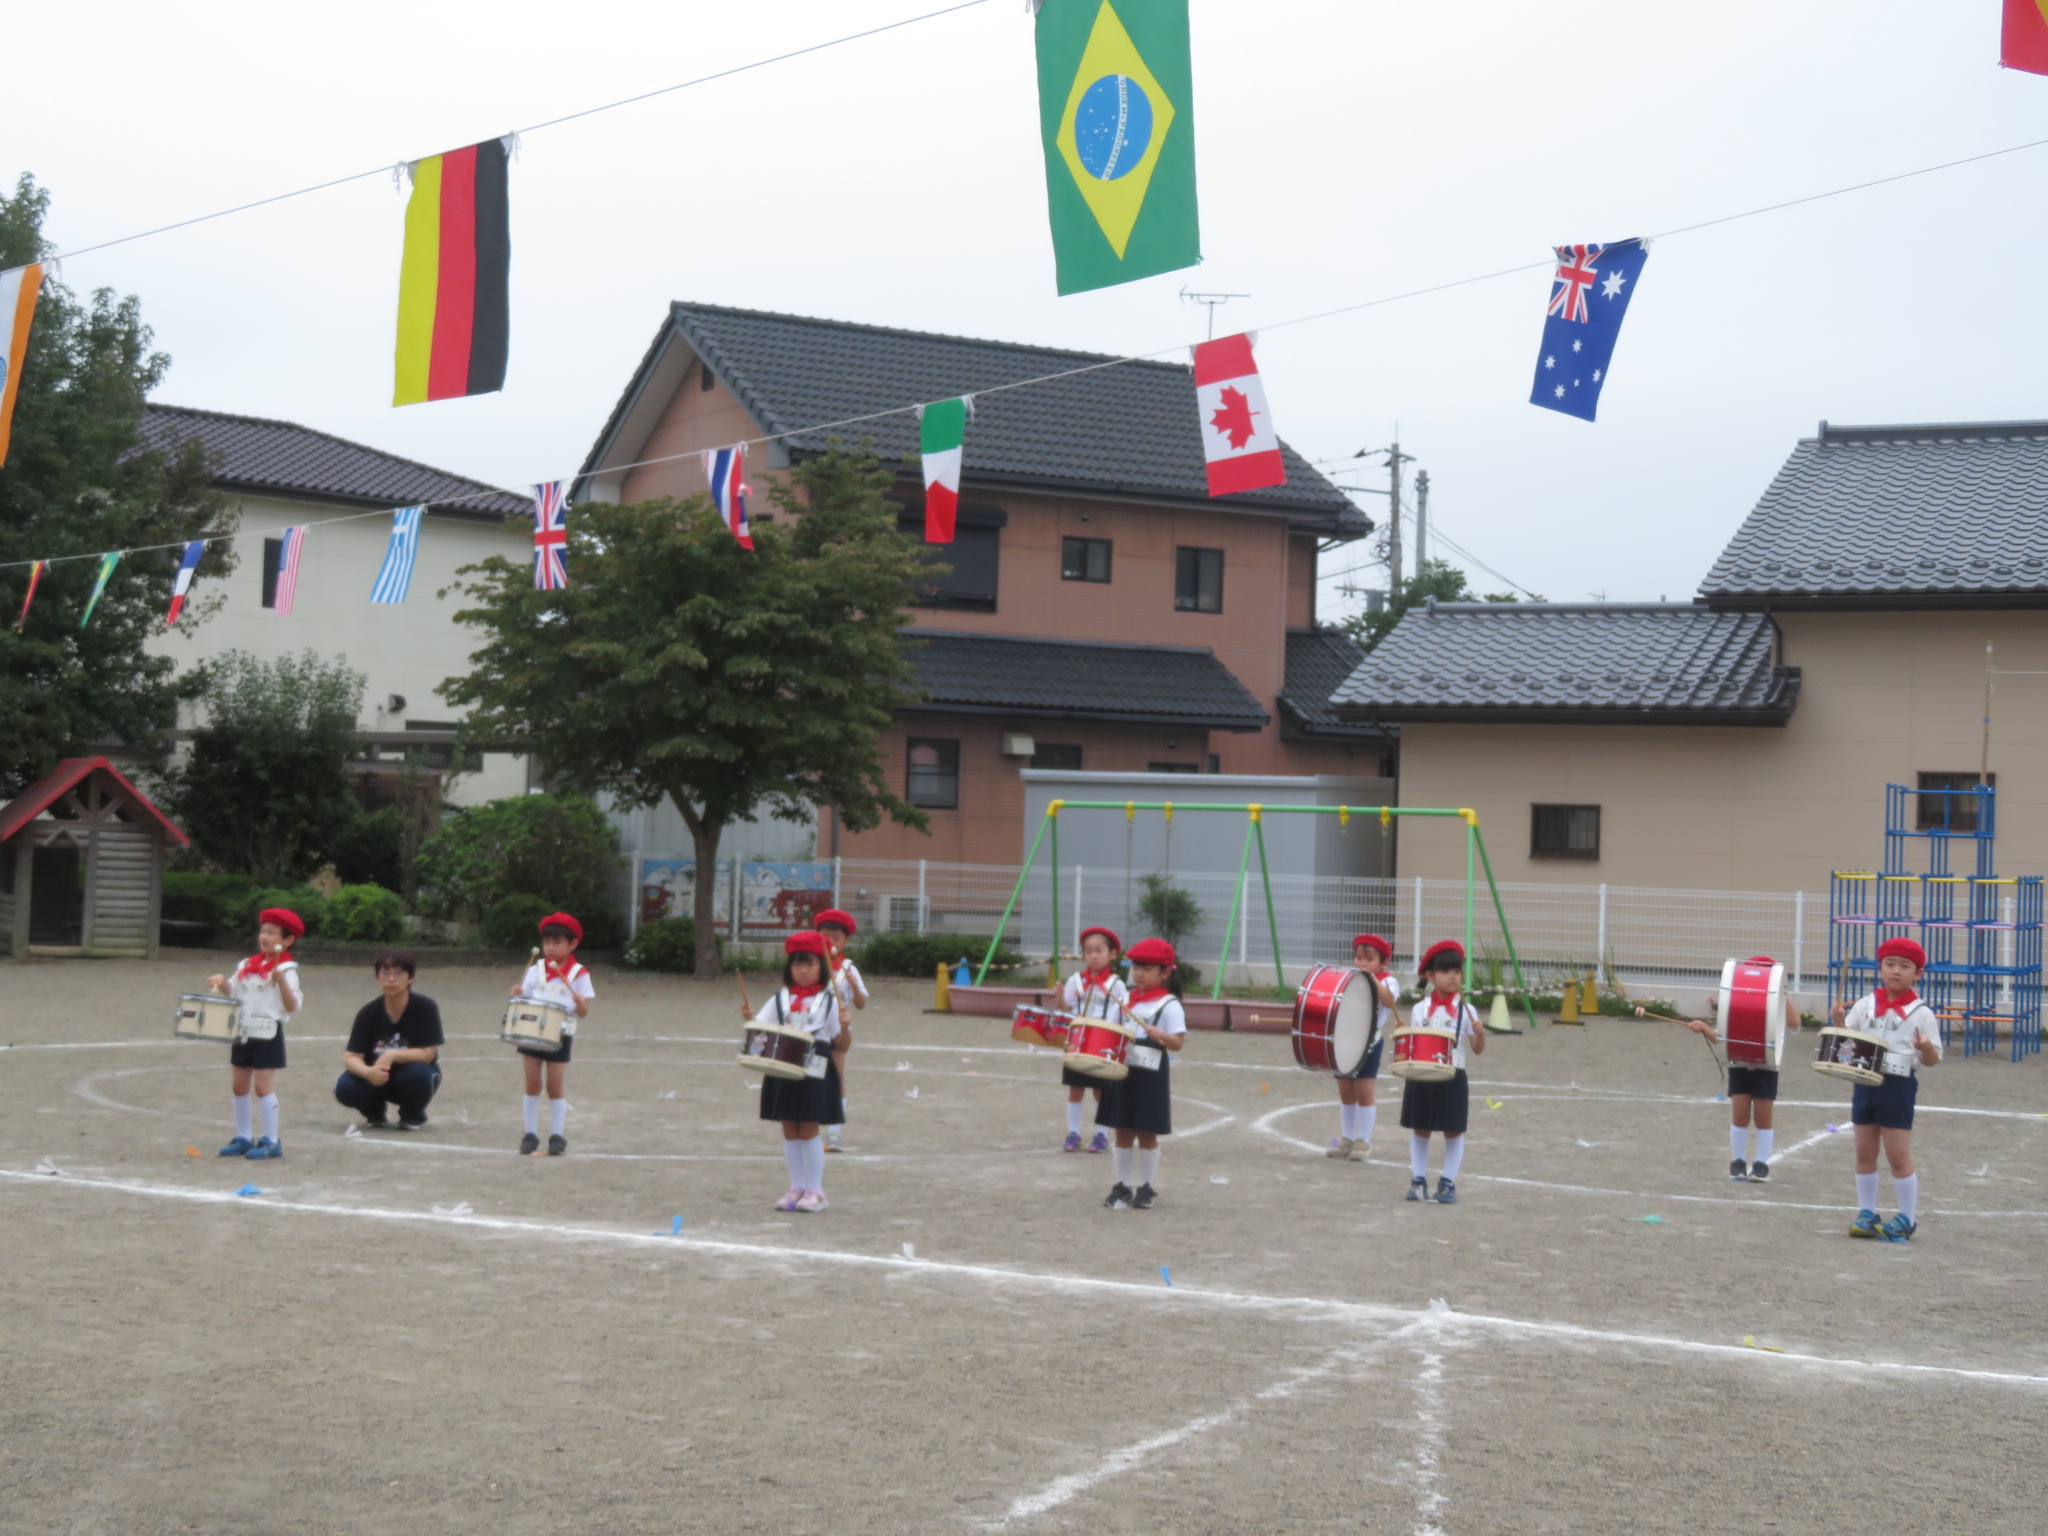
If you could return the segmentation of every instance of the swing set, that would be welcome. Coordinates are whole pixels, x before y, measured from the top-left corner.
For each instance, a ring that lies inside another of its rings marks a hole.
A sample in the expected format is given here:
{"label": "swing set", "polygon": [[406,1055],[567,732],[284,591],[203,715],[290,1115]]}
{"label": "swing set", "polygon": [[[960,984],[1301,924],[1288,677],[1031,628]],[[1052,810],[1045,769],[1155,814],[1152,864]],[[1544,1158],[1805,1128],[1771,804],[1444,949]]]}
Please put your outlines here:
{"label": "swing set", "polygon": [[1345,830],[1354,815],[1377,815],[1383,829],[1390,828],[1394,817],[1457,818],[1465,825],[1464,943],[1469,965],[1473,944],[1477,876],[1483,872],[1497,922],[1505,942],[1522,1011],[1532,1029],[1535,1024],[1528,993],[1476,814],[1470,808],[1374,807],[1064,800],[1050,801],[974,981],[982,985],[1044,844],[1048,849],[1052,930],[1056,953],[1060,929],[1059,826],[1062,811],[1123,811],[1127,825],[1126,883],[1128,904],[1130,830],[1139,811],[1163,812],[1169,867],[1173,818],[1177,812],[1245,815],[1246,829],[1230,911],[1210,997],[1221,997],[1224,973],[1240,916],[1249,924],[1252,916],[1242,910],[1247,902],[1247,874],[1252,854],[1257,853],[1276,976],[1286,975],[1262,824],[1266,815],[1334,815]]}

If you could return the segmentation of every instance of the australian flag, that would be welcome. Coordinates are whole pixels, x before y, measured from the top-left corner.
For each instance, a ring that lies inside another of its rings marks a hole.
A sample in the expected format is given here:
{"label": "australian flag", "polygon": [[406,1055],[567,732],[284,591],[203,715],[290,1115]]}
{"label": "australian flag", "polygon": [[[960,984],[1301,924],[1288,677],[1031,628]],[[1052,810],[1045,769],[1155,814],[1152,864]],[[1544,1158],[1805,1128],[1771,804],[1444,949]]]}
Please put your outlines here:
{"label": "australian flag", "polygon": [[1530,403],[1593,422],[1621,324],[1647,258],[1647,245],[1638,237],[1607,244],[1586,244],[1556,247],[1557,262]]}

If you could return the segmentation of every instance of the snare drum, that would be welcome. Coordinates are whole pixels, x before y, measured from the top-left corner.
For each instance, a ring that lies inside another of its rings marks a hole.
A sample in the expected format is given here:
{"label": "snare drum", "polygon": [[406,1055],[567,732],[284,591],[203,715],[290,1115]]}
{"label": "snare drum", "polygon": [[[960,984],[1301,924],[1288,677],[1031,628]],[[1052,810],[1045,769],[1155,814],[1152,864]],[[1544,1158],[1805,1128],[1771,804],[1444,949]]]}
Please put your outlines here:
{"label": "snare drum", "polygon": [[1435,1082],[1453,1079],[1457,1071],[1455,1060],[1456,1033],[1450,1029],[1428,1026],[1410,1026],[1392,1030],[1392,1073],[1405,1079],[1421,1082]]}
{"label": "snare drum", "polygon": [[1815,1070],[1826,1075],[1859,1084],[1872,1085],[1880,1083],[1884,1076],[1882,1068],[1888,1045],[1884,1037],[1853,1029],[1830,1026],[1821,1030]]}
{"label": "snare drum", "polygon": [[1372,978],[1352,967],[1320,966],[1311,971],[1298,989],[1291,1034],[1294,1058],[1302,1068],[1349,1077],[1357,1072],[1377,1041],[1379,1018],[1377,989]]}
{"label": "snare drum", "polygon": [[1106,1080],[1122,1080],[1128,1075],[1128,1051],[1138,1032],[1118,1021],[1078,1017],[1071,1020],[1063,1061],[1064,1066],[1085,1075]]}
{"label": "snare drum", "polygon": [[508,1003],[501,1030],[501,1039],[527,1050],[549,1054],[561,1052],[565,1042],[564,1025],[569,1015],[567,1009],[553,1002],[529,997],[516,997]]}
{"label": "snare drum", "polygon": [[1780,1067],[1784,1037],[1784,966],[1775,963],[1768,966],[1730,959],[1724,963],[1718,997],[1718,1035],[1730,1063],[1776,1070]]}
{"label": "snare drum", "polygon": [[830,1058],[818,1052],[816,1039],[807,1031],[780,1025],[755,1023],[745,1026],[738,1063],[742,1068],[785,1079],[799,1079],[824,1076],[823,1068]]}
{"label": "snare drum", "polygon": [[1012,1039],[1029,1045],[1065,1051],[1073,1016],[1030,1005],[1020,1005],[1013,1012]]}
{"label": "snare drum", "polygon": [[179,1038],[233,1042],[240,1038],[240,1004],[232,999],[212,994],[188,994],[180,996],[174,1018],[174,1035]]}

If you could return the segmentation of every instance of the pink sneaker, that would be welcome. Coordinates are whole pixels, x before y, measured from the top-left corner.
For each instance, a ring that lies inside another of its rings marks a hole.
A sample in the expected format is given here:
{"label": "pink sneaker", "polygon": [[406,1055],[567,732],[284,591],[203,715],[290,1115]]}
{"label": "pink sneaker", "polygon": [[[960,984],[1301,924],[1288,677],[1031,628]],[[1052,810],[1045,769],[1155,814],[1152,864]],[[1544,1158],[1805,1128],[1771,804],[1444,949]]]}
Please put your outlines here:
{"label": "pink sneaker", "polygon": [[1082,1148],[1081,1135],[1077,1132],[1068,1132],[1064,1139],[1062,1150],[1067,1153],[1079,1153]]}
{"label": "pink sneaker", "polygon": [[1087,1149],[1090,1154],[1098,1154],[1107,1152],[1110,1147],[1109,1139],[1105,1131],[1097,1130]]}
{"label": "pink sneaker", "polygon": [[797,1199],[794,1208],[800,1212],[815,1213],[827,1209],[828,1202],[823,1192],[818,1190],[808,1190],[801,1193]]}
{"label": "pink sneaker", "polygon": [[800,1199],[802,1192],[792,1187],[780,1198],[776,1201],[773,1208],[778,1211],[791,1212],[800,1209]]}

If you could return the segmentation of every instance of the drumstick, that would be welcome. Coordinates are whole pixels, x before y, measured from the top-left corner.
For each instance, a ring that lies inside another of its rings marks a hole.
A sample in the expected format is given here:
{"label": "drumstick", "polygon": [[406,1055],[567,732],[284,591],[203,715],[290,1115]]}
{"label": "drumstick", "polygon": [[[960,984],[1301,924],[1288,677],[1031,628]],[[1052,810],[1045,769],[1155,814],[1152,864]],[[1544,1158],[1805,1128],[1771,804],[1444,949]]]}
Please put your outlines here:
{"label": "drumstick", "polygon": [[754,1014],[745,984],[743,971],[736,965],[733,971],[747,1016],[751,1018]]}
{"label": "drumstick", "polygon": [[[1722,1082],[1724,1089],[1726,1085],[1725,1068],[1713,1044],[1713,1037],[1709,1034],[1702,1034],[1701,1037],[1714,1063],[1718,1079]],[[1663,1017],[1649,1014],[1645,1008],[1639,1005],[1633,1010],[1638,1018]],[[1673,1020],[1682,1023],[1688,1022],[1682,1019]]]}

